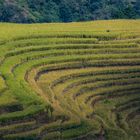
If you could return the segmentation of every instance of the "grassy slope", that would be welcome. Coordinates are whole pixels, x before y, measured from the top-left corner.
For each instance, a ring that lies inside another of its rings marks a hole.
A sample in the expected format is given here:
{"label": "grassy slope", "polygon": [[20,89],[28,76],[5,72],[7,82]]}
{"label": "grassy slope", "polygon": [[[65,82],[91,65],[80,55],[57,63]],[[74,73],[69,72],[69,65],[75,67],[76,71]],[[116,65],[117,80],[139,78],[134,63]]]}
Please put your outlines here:
{"label": "grassy slope", "polygon": [[[128,90],[134,88],[132,92],[135,93],[139,92],[139,58],[140,54],[139,52],[140,20],[113,20],[111,21],[100,21],[77,23],[69,23],[65,24],[61,23],[51,24],[36,24],[24,25],[4,23],[0,23],[0,63],[1,61],[0,70],[1,73],[0,78],[0,109],[1,113],[0,118],[0,125],[4,125],[11,129],[10,132],[6,132],[2,126],[0,128],[2,132],[1,136],[6,139],[25,138],[35,139],[35,138],[39,137],[39,139],[49,139],[62,137],[64,139],[82,136],[88,136],[88,133],[93,132],[93,134],[98,133],[101,135],[100,131],[103,124],[105,136],[108,139],[117,139],[122,137],[128,139],[127,134],[132,133],[132,139],[137,139],[139,136],[139,129],[137,133],[132,131],[134,129],[128,129],[125,120],[119,118],[120,123],[124,123],[122,128],[119,123],[115,124],[115,119],[122,117],[117,114],[113,115],[111,121],[108,120],[108,116],[111,115],[110,111],[116,104],[121,107],[123,107],[117,99],[109,101],[105,94],[104,97],[104,102],[94,107],[97,117],[88,120],[86,116],[91,114],[93,110],[92,106],[95,101],[89,100],[87,104],[84,103],[86,99],[93,94],[91,89],[96,88],[100,90],[93,93],[95,94],[99,94],[103,92],[108,93],[108,92],[113,93],[119,89],[126,92]],[[76,80],[73,75],[71,80],[63,80],[68,77],[68,75],[91,72],[100,72],[99,65],[103,67],[101,70],[107,69],[106,74],[110,71],[115,71],[117,77],[121,77],[120,81],[112,75],[106,77],[106,75],[99,75],[93,79],[88,73],[86,78],[79,76]],[[48,74],[44,74],[37,82],[34,79],[38,72],[49,69],[53,71]],[[38,118],[38,116],[44,116],[47,121],[46,124],[50,124],[50,126],[43,125]],[[49,104],[51,104],[55,110],[53,115],[60,119],[54,119],[51,115],[51,108]],[[55,129],[54,134],[50,134],[45,138],[45,132],[50,132]],[[117,73],[121,68],[118,67],[122,65],[122,70],[124,65],[129,67],[124,67],[124,72]],[[68,91],[65,98],[61,95],[66,88]],[[34,131],[25,132],[26,125]],[[10,106],[15,107],[15,111],[9,111]],[[49,85],[54,83],[56,84],[51,90]],[[25,127],[16,126],[26,122]],[[130,111],[121,114],[124,116],[132,112]],[[80,89],[85,89],[86,94],[84,95]],[[128,78],[136,78],[128,83]],[[139,109],[137,100],[135,110]],[[72,118],[67,122],[64,117]],[[125,102],[125,98],[120,98],[121,102]],[[135,122],[132,119],[131,125],[134,126]],[[52,70],[56,67],[61,71]],[[127,96],[128,102],[132,97]],[[78,69],[84,66],[87,69]],[[76,86],[71,84],[78,82]],[[99,81],[95,85],[93,81]],[[139,94],[133,97],[139,98]],[[133,72],[129,75],[131,68]],[[106,79],[111,81],[105,83]],[[92,122],[95,125],[88,125]],[[124,105],[129,106],[129,102]],[[70,68],[73,70],[64,70]],[[61,85],[56,83],[60,81]],[[68,88],[71,85],[73,89]],[[76,96],[76,102],[73,97]],[[120,49],[124,46],[124,50]],[[51,124],[55,122],[57,120],[56,124]],[[19,127],[21,131],[16,129]],[[44,55],[46,58],[42,59]],[[83,80],[85,83],[81,84]],[[112,83],[116,86],[114,88]],[[78,47],[80,49],[74,49]],[[104,110],[108,110],[105,113]],[[66,121],[63,123],[63,119]],[[131,111],[135,113],[134,110]]]}

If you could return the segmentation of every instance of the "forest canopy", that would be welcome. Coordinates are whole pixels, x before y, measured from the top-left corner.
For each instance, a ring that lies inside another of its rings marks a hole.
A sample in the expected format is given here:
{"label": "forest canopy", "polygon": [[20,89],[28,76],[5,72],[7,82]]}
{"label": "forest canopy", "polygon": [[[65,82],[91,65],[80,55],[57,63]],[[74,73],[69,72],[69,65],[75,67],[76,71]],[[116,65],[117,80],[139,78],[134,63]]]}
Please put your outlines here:
{"label": "forest canopy", "polygon": [[140,18],[140,0],[0,0],[0,21],[3,22],[10,22],[25,23],[46,22],[63,22],[82,21],[96,20],[103,19],[135,19]]}

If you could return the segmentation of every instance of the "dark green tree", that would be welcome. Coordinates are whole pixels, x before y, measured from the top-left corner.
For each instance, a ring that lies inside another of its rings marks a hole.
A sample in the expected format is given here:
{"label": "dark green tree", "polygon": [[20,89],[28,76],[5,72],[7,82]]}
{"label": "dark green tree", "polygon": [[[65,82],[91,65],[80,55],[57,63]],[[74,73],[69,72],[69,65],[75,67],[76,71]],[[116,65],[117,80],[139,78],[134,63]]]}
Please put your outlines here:
{"label": "dark green tree", "polygon": [[140,0],[0,0],[0,21],[11,22],[27,23],[36,22],[64,22],[79,21],[83,21],[101,19],[120,19],[124,18],[127,19],[140,18]]}
{"label": "dark green tree", "polygon": [[134,4],[135,13],[138,15],[136,16],[140,18],[140,0],[136,0],[136,2]]}

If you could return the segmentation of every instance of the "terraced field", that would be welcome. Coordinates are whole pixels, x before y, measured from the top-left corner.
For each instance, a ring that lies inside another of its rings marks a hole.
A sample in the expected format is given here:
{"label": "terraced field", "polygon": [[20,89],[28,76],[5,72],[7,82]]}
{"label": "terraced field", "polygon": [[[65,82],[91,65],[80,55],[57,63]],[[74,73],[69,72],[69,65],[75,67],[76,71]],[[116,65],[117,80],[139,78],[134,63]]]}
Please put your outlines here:
{"label": "terraced field", "polygon": [[38,24],[22,25],[1,23],[0,26],[0,140],[140,140],[140,20],[113,20],[111,21],[99,21],[79,23],[55,24]]}

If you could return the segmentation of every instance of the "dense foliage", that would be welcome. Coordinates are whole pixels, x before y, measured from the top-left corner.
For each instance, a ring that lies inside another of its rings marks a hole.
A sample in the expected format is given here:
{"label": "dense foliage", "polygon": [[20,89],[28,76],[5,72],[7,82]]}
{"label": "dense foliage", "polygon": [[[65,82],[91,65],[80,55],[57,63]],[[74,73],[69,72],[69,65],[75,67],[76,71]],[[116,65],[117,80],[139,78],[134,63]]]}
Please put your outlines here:
{"label": "dense foliage", "polygon": [[0,21],[13,22],[61,22],[80,21],[91,20],[100,19],[104,19],[125,18],[138,18],[140,15],[140,4],[139,0],[135,1],[125,0],[77,0],[22,0],[24,1],[18,0],[0,0]]}
{"label": "dense foliage", "polygon": [[0,0],[0,21],[7,22],[21,22],[25,23],[38,22],[64,22],[79,21],[83,21],[101,19],[116,19],[127,18],[125,19],[139,18],[140,16],[140,1],[138,0]]}

